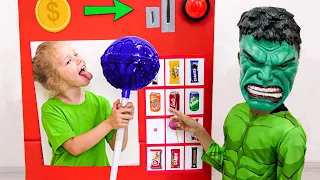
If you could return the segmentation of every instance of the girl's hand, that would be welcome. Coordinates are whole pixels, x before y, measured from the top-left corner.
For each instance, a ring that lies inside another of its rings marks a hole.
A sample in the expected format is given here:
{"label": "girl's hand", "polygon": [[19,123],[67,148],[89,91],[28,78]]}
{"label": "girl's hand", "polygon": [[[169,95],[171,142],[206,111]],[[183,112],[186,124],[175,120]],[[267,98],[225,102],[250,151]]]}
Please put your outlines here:
{"label": "girl's hand", "polygon": [[112,112],[109,118],[107,119],[108,123],[112,128],[113,129],[125,128],[129,125],[129,121],[133,119],[133,114],[134,108],[132,104],[133,103],[129,103],[124,107],[122,107],[122,106],[119,99],[117,101],[113,103]]}
{"label": "girl's hand", "polygon": [[195,133],[197,131],[201,128],[201,126],[197,121],[186,115],[176,110],[177,109],[170,108],[170,111],[174,113],[174,117],[173,115],[170,119],[170,121],[174,121],[176,123],[174,123],[177,129],[179,130],[183,130],[191,133]]}
{"label": "girl's hand", "polygon": [[[126,108],[130,108],[131,110],[131,111],[127,113],[133,116],[134,114],[134,106],[132,102],[130,102],[128,103],[123,107]],[[121,105],[120,100],[118,100],[114,103],[118,104],[116,105],[117,107],[117,109],[123,108],[122,103]]]}

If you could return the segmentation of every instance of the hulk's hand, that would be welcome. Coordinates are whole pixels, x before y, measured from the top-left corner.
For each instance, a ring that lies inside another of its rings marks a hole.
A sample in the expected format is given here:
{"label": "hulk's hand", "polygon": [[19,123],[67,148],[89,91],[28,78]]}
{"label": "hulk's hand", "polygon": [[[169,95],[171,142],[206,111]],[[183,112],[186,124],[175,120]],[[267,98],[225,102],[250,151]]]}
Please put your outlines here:
{"label": "hulk's hand", "polygon": [[192,133],[196,133],[202,126],[196,121],[190,117],[176,110],[177,109],[170,108],[170,111],[174,113],[174,117],[173,115],[170,119],[170,121],[173,121],[175,125],[178,130],[183,130]]}

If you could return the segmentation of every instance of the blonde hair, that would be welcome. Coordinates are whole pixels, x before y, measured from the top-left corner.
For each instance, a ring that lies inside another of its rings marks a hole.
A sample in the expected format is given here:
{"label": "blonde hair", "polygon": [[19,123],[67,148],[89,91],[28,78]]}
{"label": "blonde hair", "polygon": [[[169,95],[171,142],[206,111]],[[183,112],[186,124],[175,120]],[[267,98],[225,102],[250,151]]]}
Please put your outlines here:
{"label": "blonde hair", "polygon": [[[58,94],[58,83],[56,83],[60,80],[59,75],[57,71],[56,64],[58,60],[57,54],[56,50],[54,46],[57,42],[42,42],[37,48],[35,55],[32,60],[34,79],[34,81],[39,82],[42,86],[44,88],[49,92],[48,96],[54,96]],[[49,79],[50,77],[54,83],[48,81]]]}

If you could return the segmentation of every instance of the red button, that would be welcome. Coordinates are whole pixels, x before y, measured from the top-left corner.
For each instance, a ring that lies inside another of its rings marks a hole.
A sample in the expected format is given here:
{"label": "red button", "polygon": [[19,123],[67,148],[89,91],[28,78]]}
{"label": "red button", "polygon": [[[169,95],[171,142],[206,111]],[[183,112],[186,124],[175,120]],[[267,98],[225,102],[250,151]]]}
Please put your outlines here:
{"label": "red button", "polygon": [[206,13],[207,9],[207,4],[206,0],[187,0],[186,5],[185,3],[185,8],[186,12],[190,17],[195,18],[199,18],[201,17]]}

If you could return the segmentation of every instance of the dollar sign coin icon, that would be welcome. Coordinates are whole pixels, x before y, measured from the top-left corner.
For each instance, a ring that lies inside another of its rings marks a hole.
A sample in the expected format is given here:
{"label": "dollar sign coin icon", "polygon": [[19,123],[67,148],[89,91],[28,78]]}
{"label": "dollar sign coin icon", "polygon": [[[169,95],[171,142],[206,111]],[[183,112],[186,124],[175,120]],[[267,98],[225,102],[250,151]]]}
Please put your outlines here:
{"label": "dollar sign coin icon", "polygon": [[71,16],[71,10],[69,5],[67,1],[65,0],[38,0],[38,1],[36,5],[35,12],[36,18],[40,26],[47,31],[52,32],[59,32],[63,30],[67,27],[70,22]]}

